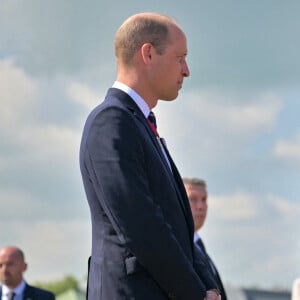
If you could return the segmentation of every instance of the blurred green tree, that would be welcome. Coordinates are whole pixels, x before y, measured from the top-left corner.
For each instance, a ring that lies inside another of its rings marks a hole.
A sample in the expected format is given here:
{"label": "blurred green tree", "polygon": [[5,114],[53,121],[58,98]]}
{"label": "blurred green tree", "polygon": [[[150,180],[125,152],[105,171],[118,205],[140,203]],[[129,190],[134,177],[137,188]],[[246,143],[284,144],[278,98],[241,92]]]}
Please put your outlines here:
{"label": "blurred green tree", "polygon": [[35,282],[33,285],[50,291],[54,293],[56,295],[58,295],[70,289],[78,290],[79,288],[79,284],[78,280],[74,277],[70,275],[67,275],[62,279],[49,282]]}

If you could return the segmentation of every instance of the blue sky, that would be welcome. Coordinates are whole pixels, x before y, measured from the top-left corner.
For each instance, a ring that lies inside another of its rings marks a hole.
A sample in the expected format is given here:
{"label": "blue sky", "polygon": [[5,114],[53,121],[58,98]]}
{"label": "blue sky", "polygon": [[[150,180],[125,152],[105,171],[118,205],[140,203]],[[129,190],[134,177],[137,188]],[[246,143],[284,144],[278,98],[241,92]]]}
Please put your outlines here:
{"label": "blue sky", "polygon": [[149,3],[142,1],[70,1],[2,0],[0,7],[0,140],[0,245],[15,244],[25,249],[29,266],[26,277],[30,281],[55,279],[70,273],[81,279],[86,275],[86,260],[90,250],[90,227],[89,212],[81,181],[78,162],[78,151],[82,128],[88,112],[99,103],[115,79],[116,69],[113,47],[114,33],[125,18],[133,14],[144,11],[154,11],[168,14],[176,18],[186,33],[188,41],[188,63],[192,74],[186,80],[177,100],[171,103],[160,102],[155,109],[160,133],[164,137],[182,175],[200,177],[207,180],[209,193],[209,213],[206,225],[201,234],[227,285],[238,286],[281,287],[290,288],[300,269],[300,238],[299,229],[300,207],[300,122],[298,117],[300,109],[300,41],[298,37],[300,31],[299,2],[291,0],[215,1],[194,0],[187,2],[154,0]]}

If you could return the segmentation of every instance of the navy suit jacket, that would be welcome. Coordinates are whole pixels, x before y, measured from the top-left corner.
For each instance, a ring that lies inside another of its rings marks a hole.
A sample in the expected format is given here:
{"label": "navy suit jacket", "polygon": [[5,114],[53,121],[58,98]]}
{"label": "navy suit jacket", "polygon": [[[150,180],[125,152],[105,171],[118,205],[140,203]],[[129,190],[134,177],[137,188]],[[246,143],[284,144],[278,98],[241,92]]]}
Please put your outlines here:
{"label": "navy suit jacket", "polygon": [[[28,286],[27,282],[23,293],[23,300],[55,300],[55,298],[54,294],[48,291],[29,285]],[[2,296],[2,289],[0,286],[0,300]]]}
{"label": "navy suit jacket", "polygon": [[158,142],[143,114],[130,96],[116,88],[110,88],[103,102],[91,112],[86,122],[82,138],[80,152],[80,166],[85,190],[91,213],[92,231],[92,251],[90,260],[87,291],[89,300],[151,300],[180,299],[199,300],[204,298],[206,289],[218,287],[209,274],[205,264],[194,252],[193,243],[194,226],[189,204],[181,178],[170,156],[171,170],[161,150]]}

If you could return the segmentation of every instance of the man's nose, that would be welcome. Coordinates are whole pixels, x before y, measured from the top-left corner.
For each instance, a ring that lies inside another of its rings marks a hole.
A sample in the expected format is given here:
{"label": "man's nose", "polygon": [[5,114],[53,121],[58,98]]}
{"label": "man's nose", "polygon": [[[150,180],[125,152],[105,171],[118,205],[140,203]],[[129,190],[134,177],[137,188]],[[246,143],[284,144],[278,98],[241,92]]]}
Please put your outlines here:
{"label": "man's nose", "polygon": [[197,209],[203,209],[204,207],[204,203],[202,201],[198,201],[197,204]]}
{"label": "man's nose", "polygon": [[183,76],[185,77],[189,77],[190,75],[190,73],[188,65],[186,61],[185,62],[183,68]]}

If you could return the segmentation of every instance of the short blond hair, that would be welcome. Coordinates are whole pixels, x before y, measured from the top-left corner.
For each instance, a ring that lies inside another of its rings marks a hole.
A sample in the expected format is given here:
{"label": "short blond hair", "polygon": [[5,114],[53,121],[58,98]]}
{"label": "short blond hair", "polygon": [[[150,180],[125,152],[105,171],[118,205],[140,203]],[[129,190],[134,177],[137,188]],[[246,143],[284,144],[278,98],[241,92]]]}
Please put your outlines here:
{"label": "short blond hair", "polygon": [[116,32],[114,45],[115,47],[115,56],[119,59],[126,65],[130,65],[131,64],[136,53],[145,43],[151,43],[159,54],[163,54],[167,45],[171,43],[169,27],[171,24],[178,26],[175,21],[170,17],[165,15],[154,13],[140,13],[132,16],[125,21]]}
{"label": "short blond hair", "polygon": [[197,178],[183,178],[183,183],[186,184],[192,185],[201,186],[206,188],[207,185],[205,180]]}

